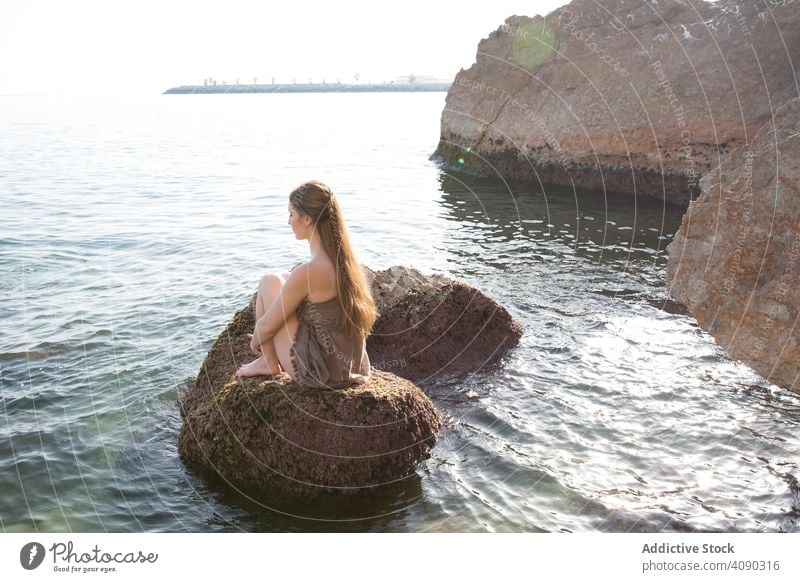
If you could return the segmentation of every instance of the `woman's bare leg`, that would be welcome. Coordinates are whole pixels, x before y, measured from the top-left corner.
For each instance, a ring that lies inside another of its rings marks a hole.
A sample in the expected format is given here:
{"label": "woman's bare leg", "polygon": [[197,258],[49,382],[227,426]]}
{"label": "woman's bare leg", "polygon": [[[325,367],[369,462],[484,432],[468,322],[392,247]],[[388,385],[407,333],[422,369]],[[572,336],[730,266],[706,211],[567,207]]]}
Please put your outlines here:
{"label": "woman's bare leg", "polygon": [[280,363],[282,368],[293,380],[297,379],[294,371],[292,367],[291,355],[290,351],[299,323],[296,316],[293,314],[287,318],[285,324],[276,334],[273,339],[273,343]]}
{"label": "woman's bare leg", "polygon": [[[283,371],[280,364],[273,340],[271,339],[261,345],[262,355],[249,363],[241,366],[237,371],[237,375],[244,377],[263,375],[276,375]],[[260,318],[277,298],[288,274],[284,273],[283,275],[270,274],[263,276],[259,284],[255,305],[256,321]]]}

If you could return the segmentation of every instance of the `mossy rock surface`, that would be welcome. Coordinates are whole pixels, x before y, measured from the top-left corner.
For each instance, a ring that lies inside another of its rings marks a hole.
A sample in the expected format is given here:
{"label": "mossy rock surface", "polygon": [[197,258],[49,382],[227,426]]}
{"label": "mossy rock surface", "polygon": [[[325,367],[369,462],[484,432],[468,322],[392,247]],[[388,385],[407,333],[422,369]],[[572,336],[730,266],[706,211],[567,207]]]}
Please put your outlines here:
{"label": "mossy rock surface", "polygon": [[287,377],[275,380],[231,376],[222,388],[187,414],[179,437],[179,448],[182,458],[193,467],[213,473],[234,486],[264,489],[272,488],[305,494],[324,491],[355,492],[400,480],[414,474],[416,463],[427,457],[440,427],[441,416],[427,396],[411,382],[387,372],[376,371],[366,384],[336,390],[300,387]]}
{"label": "mossy rock surface", "polygon": [[364,267],[380,316],[366,344],[373,372],[368,383],[335,390],[300,387],[286,376],[271,380],[261,377],[241,379],[234,375],[239,366],[253,359],[246,336],[254,327],[254,298],[234,315],[210,349],[192,387],[178,398],[184,421],[179,440],[180,454],[189,465],[241,487],[263,489],[273,487],[291,492],[358,491],[413,476],[417,462],[427,457],[439,430],[441,417],[428,397],[412,382],[431,381],[443,374],[484,369],[517,343],[523,330],[504,308],[474,288],[439,275],[425,275],[414,269],[397,266],[379,272]]}
{"label": "mossy rock surface", "polygon": [[240,365],[248,363],[254,359],[254,354],[250,349],[247,334],[252,332],[255,324],[254,294],[249,304],[235,313],[235,315],[215,341],[207,354],[193,385],[188,391],[179,396],[179,406],[184,419],[201,404],[206,402],[222,389]]}

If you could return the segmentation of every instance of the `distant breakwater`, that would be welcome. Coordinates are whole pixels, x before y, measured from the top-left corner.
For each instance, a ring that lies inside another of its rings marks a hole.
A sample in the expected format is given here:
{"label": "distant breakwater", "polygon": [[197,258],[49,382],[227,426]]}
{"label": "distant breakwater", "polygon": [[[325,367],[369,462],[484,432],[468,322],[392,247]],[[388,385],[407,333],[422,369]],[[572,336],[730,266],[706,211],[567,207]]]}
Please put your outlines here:
{"label": "distant breakwater", "polygon": [[254,85],[217,85],[181,86],[168,89],[164,94],[218,94],[241,93],[301,93],[356,92],[447,92],[452,84],[448,83],[408,83],[396,84],[392,83],[370,84],[342,84],[336,83],[320,84],[276,84]]}

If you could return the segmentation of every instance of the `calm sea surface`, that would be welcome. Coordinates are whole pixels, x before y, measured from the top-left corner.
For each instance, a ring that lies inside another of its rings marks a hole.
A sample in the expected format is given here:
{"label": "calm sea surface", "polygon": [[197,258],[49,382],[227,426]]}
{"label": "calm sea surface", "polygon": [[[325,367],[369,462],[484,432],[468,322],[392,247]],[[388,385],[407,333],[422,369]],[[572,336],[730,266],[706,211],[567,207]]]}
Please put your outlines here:
{"label": "calm sea surface", "polygon": [[[426,159],[436,146],[445,94],[304,94],[165,96],[112,98],[0,97],[0,532],[268,531],[799,531],[800,400],[734,362],[687,316],[664,312],[666,247],[680,223],[681,210],[653,202],[450,175]],[[430,458],[419,467],[417,477],[379,495],[314,501],[248,498],[219,484],[204,482],[184,467],[176,451],[181,420],[175,397],[194,377],[209,347],[235,311],[245,305],[264,272],[285,269],[308,255],[307,243],[295,240],[287,223],[287,193],[301,181],[314,178],[330,183],[339,197],[361,261],[375,268],[406,265],[467,281],[497,299],[524,325],[524,337],[497,371],[439,383],[428,392],[448,419]]]}

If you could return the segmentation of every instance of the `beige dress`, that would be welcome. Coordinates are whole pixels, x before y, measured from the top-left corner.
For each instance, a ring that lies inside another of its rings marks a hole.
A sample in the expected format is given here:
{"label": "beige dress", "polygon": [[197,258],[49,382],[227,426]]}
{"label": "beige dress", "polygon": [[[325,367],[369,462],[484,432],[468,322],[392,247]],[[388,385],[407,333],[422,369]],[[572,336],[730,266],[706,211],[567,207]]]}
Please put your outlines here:
{"label": "beige dress", "polygon": [[353,338],[344,334],[342,330],[342,310],[337,296],[327,301],[318,303],[304,299],[296,310],[298,325],[290,351],[290,355],[295,375],[294,379],[299,385],[321,388],[338,388],[366,382],[370,376],[370,363],[364,338]]}

